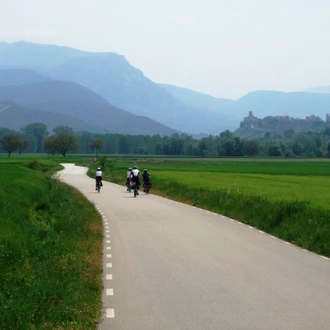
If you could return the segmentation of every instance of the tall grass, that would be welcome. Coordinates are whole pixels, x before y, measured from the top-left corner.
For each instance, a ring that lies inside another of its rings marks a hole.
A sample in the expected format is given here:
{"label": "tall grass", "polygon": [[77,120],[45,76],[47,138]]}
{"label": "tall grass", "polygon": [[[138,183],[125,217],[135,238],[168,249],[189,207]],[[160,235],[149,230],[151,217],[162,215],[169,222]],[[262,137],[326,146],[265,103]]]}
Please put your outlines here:
{"label": "tall grass", "polygon": [[309,203],[313,206],[322,208],[329,209],[330,191],[330,176],[316,176],[312,175],[306,176],[274,175],[264,174],[236,173],[202,172],[161,171],[156,173],[157,180],[168,181],[174,181],[190,187],[199,188],[206,188],[211,191],[216,191],[220,189],[235,194],[244,195],[261,196],[270,200],[293,201],[305,201]]}
{"label": "tall grass", "polygon": [[24,166],[19,163],[0,163],[0,310],[0,329],[95,329],[100,317],[102,284],[101,278],[102,264],[102,221],[95,209],[79,192],[47,175],[47,169],[54,169],[52,162],[40,162],[33,160]]}

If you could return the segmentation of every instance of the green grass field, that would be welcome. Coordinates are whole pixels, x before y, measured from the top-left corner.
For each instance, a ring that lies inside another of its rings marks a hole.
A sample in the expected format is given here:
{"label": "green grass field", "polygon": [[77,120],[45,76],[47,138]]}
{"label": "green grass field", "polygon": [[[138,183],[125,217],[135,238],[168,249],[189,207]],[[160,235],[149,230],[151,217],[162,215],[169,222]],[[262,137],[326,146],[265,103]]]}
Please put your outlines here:
{"label": "green grass field", "polygon": [[183,172],[164,172],[156,172],[156,179],[166,181],[173,180],[188,187],[203,188],[213,191],[220,189],[237,194],[256,196],[260,196],[272,200],[295,201],[305,201],[316,207],[321,207],[325,209],[329,209],[330,193],[330,177],[316,176],[300,176],[280,175],[237,173]]}
{"label": "green grass field", "polygon": [[240,160],[233,159],[223,160],[207,160],[203,159],[197,160],[163,160],[159,161],[145,159],[144,161],[138,160],[131,160],[131,162],[116,162],[118,168],[125,172],[127,167],[137,163],[142,171],[146,166],[152,177],[155,184],[159,181],[174,181],[188,189],[192,188],[201,189],[205,189],[211,191],[223,190],[236,194],[255,196],[277,201],[301,201],[309,203],[313,206],[328,209],[330,208],[330,161],[323,160],[319,161],[313,160],[309,161],[263,160],[250,159]]}
{"label": "green grass field", "polygon": [[52,171],[60,169],[56,162],[45,160],[17,159],[0,159],[0,325],[0,329],[95,329],[100,318],[102,285],[101,275],[102,271],[102,248],[103,230],[101,217],[94,208],[80,193],[68,186],[51,178]]}

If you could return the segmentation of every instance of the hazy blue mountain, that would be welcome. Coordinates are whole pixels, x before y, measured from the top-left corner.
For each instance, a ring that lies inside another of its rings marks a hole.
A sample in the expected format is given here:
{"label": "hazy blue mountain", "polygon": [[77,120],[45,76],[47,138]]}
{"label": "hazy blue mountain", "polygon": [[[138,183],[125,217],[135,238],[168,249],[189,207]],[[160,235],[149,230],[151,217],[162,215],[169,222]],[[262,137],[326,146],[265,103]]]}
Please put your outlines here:
{"label": "hazy blue mountain", "polygon": [[217,134],[226,129],[231,128],[235,128],[239,125],[239,120],[234,121],[219,112],[210,111],[206,107],[200,108],[185,104],[176,98],[164,88],[153,82],[149,79],[139,70],[130,65],[124,57],[113,53],[97,53],[71,60],[59,65],[51,68],[47,68],[43,73],[57,79],[65,79],[77,82],[87,87],[107,99],[112,104],[135,114],[146,116],[175,129],[193,134],[198,133],[207,133]]}
{"label": "hazy blue mountain", "polygon": [[[0,43],[0,67],[20,67],[34,70],[43,75],[56,80],[64,80],[74,82],[98,94],[107,105],[117,110],[124,109],[128,113],[149,118],[175,130],[192,134],[204,133],[209,134],[218,134],[226,129],[233,130],[238,128],[242,119],[252,111],[255,116],[262,118],[268,116],[286,115],[296,118],[303,118],[310,115],[314,115],[324,119],[326,114],[330,112],[330,94],[303,92],[286,93],[274,91],[257,91],[249,93],[238,100],[231,100],[216,98],[207,95],[171,85],[157,84],[149,79],[138,69],[129,64],[125,57],[111,52],[102,53],[86,52],[67,47],[34,44],[23,42],[12,43]],[[87,111],[83,106],[80,112],[87,116]],[[89,111],[93,108],[91,103],[87,102]],[[65,96],[70,100],[70,94]],[[102,108],[103,102],[98,105]],[[35,98],[40,97],[36,93]],[[125,120],[119,116],[120,120]]]}
{"label": "hazy blue mountain", "polygon": [[185,104],[197,107],[205,107],[211,110],[215,110],[217,111],[221,110],[225,106],[235,103],[235,100],[214,97],[204,93],[197,92],[187,88],[178,87],[173,85],[167,84],[157,84],[164,88],[173,96]]}
{"label": "hazy blue mountain", "polygon": [[[32,109],[20,106],[11,101],[4,102],[0,102],[0,127],[4,127],[18,131],[27,125],[32,123],[39,122],[47,125],[49,133],[52,133],[52,130],[57,126],[62,125],[71,127],[75,131],[86,131],[94,133],[99,133],[100,129],[78,119],[67,115],[45,111]],[[103,131],[106,133],[106,130]]]}
{"label": "hazy blue mountain", "polygon": [[38,44],[22,41],[12,43],[0,42],[0,66],[19,67],[26,67],[33,68],[53,66],[59,64],[72,58],[76,58],[87,54],[87,52],[68,47],[52,45],[46,45]]}
{"label": "hazy blue mountain", "polygon": [[27,84],[31,83],[49,81],[54,79],[52,79],[46,76],[44,76],[32,70],[28,69],[0,69],[0,86],[16,85]]}
{"label": "hazy blue mountain", "polygon": [[[67,81],[57,81],[52,81],[42,82],[20,85],[0,86],[0,101],[12,101],[21,106],[34,109],[56,113],[76,118],[90,125],[98,128],[102,132],[130,134],[151,134],[170,135],[177,131],[148,118],[134,115],[130,112],[119,109],[113,106],[99,95],[83,86],[73,82]],[[69,126],[66,122],[61,124]]]}
{"label": "hazy blue mountain", "polygon": [[[124,57],[115,53],[95,53],[79,51],[70,48],[50,45],[39,45],[22,42],[7,45],[6,53],[13,55],[11,59],[7,56],[0,56],[0,66],[19,66],[33,69],[43,74],[58,80],[69,80],[80,84],[94,91],[115,106],[140,116],[146,116],[176,130],[194,134],[194,133],[217,134],[226,129],[238,128],[239,120],[233,120],[219,112],[209,111],[209,109],[185,104],[176,98],[165,89],[150,80],[139,70],[130,65]],[[22,48],[27,47],[27,52],[39,60],[24,59]],[[0,54],[3,51],[0,46]]]}
{"label": "hazy blue mountain", "polygon": [[[203,116],[209,121],[210,128],[212,125],[212,121],[217,120],[216,125],[214,125],[214,130],[217,135],[219,132],[219,125],[221,128],[220,132],[224,131],[228,129],[231,130],[237,128],[239,124],[241,117],[236,115],[230,109],[228,112],[227,108],[236,103],[235,101],[230,99],[217,98],[206,94],[194,91],[190,89],[179,87],[173,85],[167,84],[157,84],[165,89],[174,97],[178,100],[186,105],[194,108],[199,110],[202,115],[199,119],[204,121]],[[220,121],[223,124],[219,124]]]}
{"label": "hazy blue mountain", "polygon": [[230,105],[225,107],[226,108],[222,110],[226,113],[230,112],[234,113],[242,118],[246,117],[251,110],[255,116],[261,118],[268,116],[290,116],[296,118],[305,118],[306,116],[315,115],[325,120],[326,114],[330,113],[330,94],[317,94],[305,92],[297,92],[287,93],[275,91],[257,91],[249,93]]}

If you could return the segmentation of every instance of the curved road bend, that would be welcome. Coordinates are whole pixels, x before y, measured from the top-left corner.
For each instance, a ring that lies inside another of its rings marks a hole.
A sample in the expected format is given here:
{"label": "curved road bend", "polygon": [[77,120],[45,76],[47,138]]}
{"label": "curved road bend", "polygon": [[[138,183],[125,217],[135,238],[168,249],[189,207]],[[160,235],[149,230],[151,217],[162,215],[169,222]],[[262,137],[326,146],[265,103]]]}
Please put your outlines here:
{"label": "curved road bend", "polygon": [[294,330],[330,330],[330,260],[304,250],[225,217],[153,195],[140,194],[136,199],[124,187],[106,181],[100,194],[94,191],[94,180],[86,176],[87,169],[64,163],[65,169],[59,172],[61,180],[80,190],[93,203],[103,216],[105,232],[104,251],[104,269],[103,318],[98,329],[125,330],[220,330]]}

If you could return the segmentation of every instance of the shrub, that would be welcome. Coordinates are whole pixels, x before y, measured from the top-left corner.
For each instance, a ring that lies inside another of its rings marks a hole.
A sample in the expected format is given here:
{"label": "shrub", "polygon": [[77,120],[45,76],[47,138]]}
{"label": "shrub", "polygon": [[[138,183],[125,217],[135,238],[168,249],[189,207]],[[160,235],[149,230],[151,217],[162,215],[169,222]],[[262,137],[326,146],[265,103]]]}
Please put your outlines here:
{"label": "shrub", "polygon": [[27,167],[34,170],[38,170],[39,168],[39,161],[36,159],[34,159],[32,160],[25,165]]}

